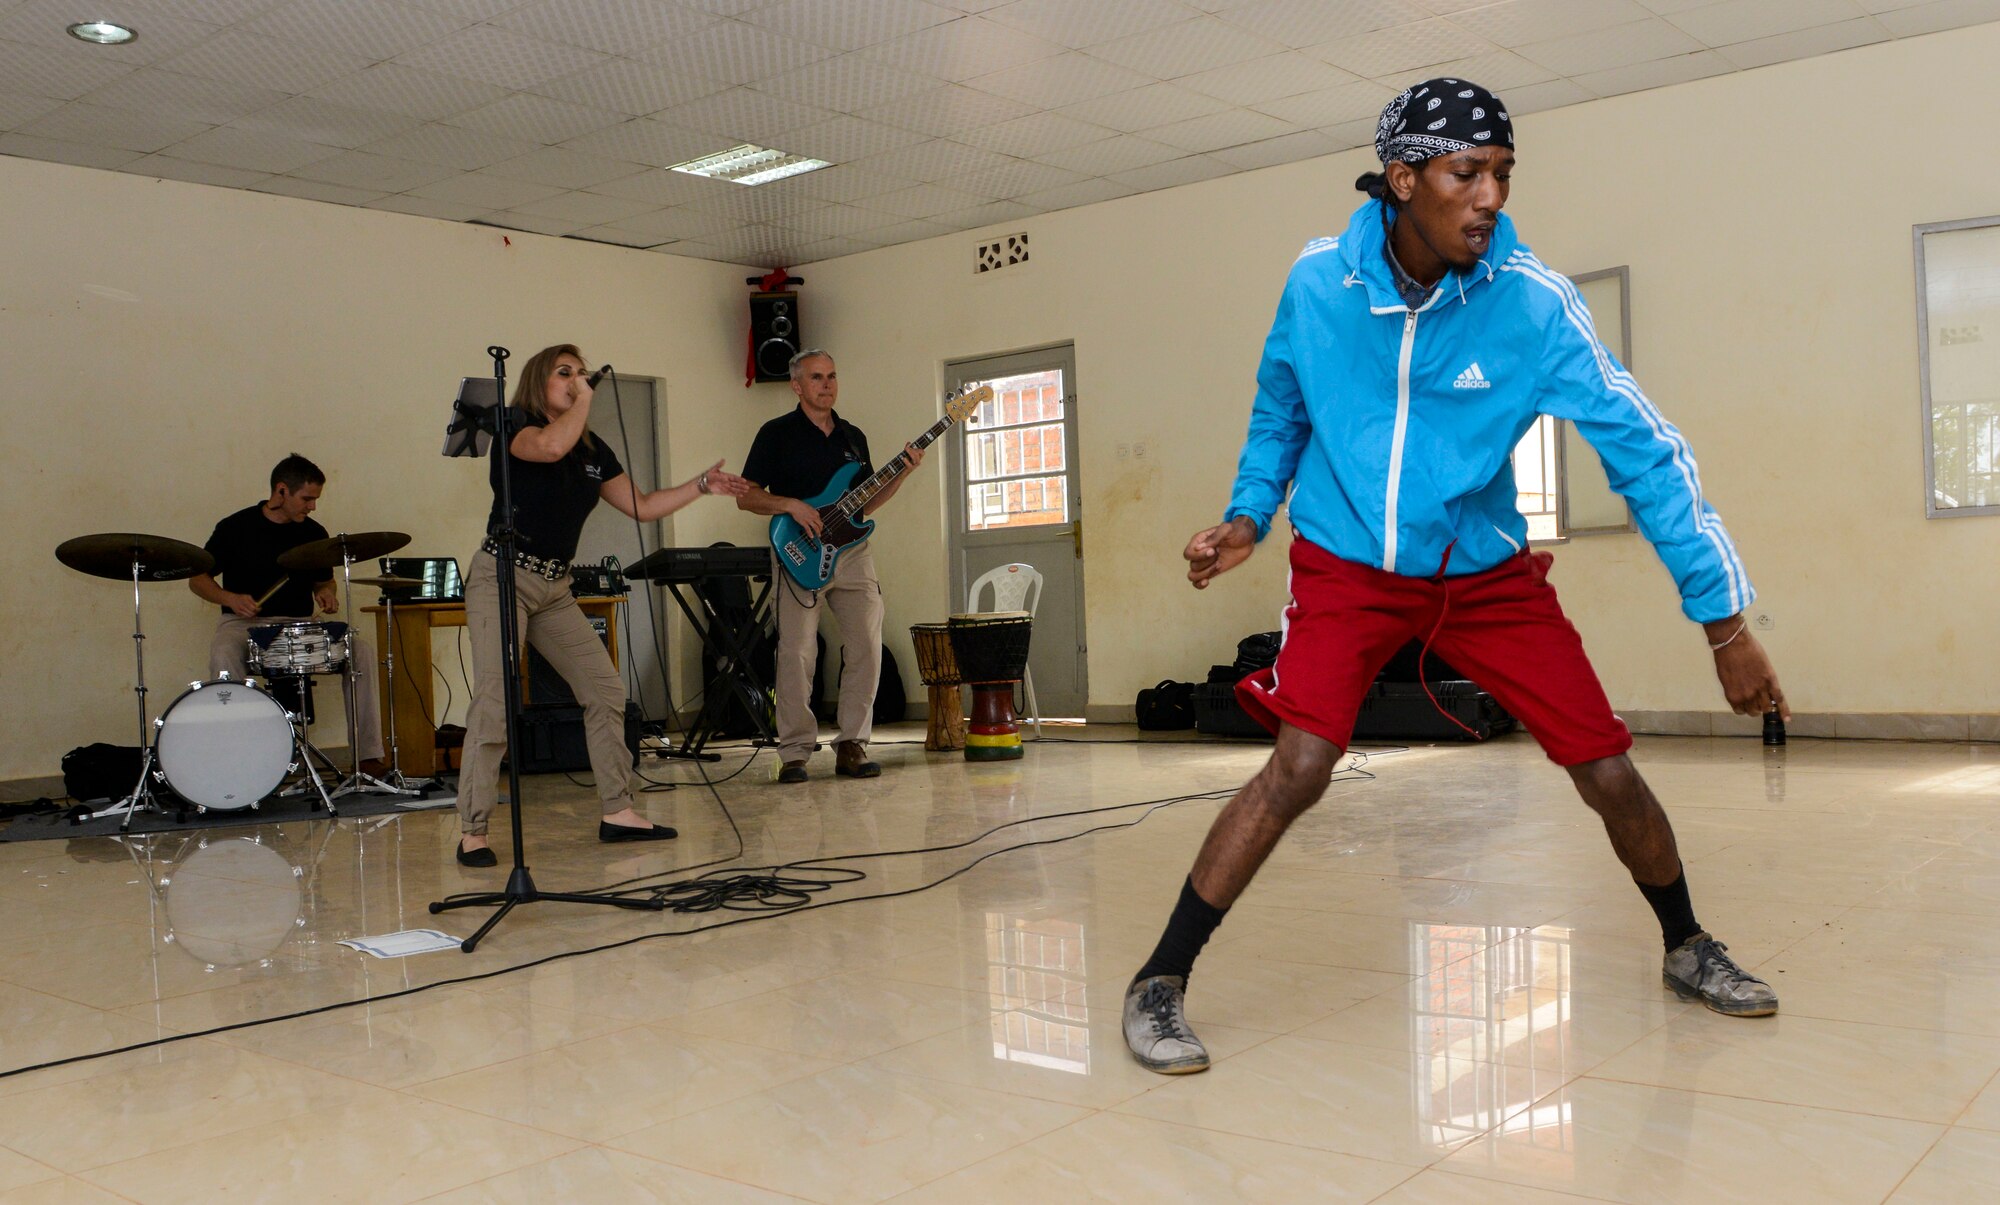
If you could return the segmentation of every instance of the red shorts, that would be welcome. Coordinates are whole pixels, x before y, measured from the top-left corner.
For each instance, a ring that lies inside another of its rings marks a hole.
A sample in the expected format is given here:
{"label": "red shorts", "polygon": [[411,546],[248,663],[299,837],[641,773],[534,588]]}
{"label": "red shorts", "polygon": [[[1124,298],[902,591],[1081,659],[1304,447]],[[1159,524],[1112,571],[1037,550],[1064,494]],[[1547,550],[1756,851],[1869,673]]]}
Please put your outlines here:
{"label": "red shorts", "polygon": [[1437,627],[1429,648],[1487,691],[1534,735],[1550,759],[1566,767],[1621,754],[1632,746],[1630,733],[1613,712],[1575,632],[1545,577],[1553,558],[1547,553],[1521,554],[1478,574],[1438,579],[1408,577],[1343,560],[1305,540],[1296,538],[1290,547],[1292,601],[1285,611],[1283,642],[1275,665],[1241,681],[1236,696],[1249,714],[1274,733],[1282,722],[1347,748],[1363,696],[1389,658],[1412,639],[1422,639]]}

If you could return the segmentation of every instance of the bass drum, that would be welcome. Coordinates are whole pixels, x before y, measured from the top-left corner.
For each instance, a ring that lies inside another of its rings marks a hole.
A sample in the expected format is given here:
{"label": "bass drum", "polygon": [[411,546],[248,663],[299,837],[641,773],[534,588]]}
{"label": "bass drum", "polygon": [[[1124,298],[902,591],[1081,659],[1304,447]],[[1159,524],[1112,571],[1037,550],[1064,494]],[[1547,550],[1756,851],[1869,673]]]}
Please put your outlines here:
{"label": "bass drum", "polygon": [[179,858],[164,883],[167,940],[210,969],[268,963],[305,923],[300,871],[282,855],[254,838],[201,839],[192,851]]}
{"label": "bass drum", "polygon": [[203,811],[251,809],[276,790],[292,767],[295,736],[289,714],[254,682],[225,679],[192,684],[156,721],[155,751],[161,777],[176,793]]}

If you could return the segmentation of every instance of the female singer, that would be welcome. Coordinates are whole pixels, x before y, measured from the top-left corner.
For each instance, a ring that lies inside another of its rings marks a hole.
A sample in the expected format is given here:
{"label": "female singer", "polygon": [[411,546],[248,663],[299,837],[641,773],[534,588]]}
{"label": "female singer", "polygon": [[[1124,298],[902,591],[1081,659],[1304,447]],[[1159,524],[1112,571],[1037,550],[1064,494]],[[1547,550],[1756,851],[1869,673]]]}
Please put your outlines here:
{"label": "female singer", "polygon": [[[678,835],[672,827],[655,825],[634,810],[629,751],[624,738],[625,687],[603,644],[569,591],[569,567],[585,521],[600,498],[640,522],[658,520],[706,494],[741,496],[749,483],[717,465],[679,485],[642,494],[606,443],[586,430],[593,393],[579,348],[565,344],[545,348],[525,363],[512,400],[511,478],[518,636],[534,647],[563,678],[583,707],[587,745],[603,813],[597,836],[604,842],[667,840]],[[488,821],[497,797],[499,764],[506,747],[498,578],[501,546],[492,534],[508,524],[500,500],[500,452],[495,448],[490,473],[495,495],[486,538],[472,563],[465,590],[476,689],[469,711],[457,805],[463,834],[456,859],[469,868],[498,865],[487,839]]]}

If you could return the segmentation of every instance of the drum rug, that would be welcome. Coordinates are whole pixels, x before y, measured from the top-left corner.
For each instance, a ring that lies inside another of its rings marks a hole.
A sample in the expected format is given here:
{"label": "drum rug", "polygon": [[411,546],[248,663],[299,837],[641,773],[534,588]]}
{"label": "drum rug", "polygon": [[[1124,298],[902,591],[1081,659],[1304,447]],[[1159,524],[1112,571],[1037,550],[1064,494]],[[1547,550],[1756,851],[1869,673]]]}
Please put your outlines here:
{"label": "drum rug", "polygon": [[[257,810],[212,810],[202,813],[187,807],[184,815],[170,802],[159,812],[142,811],[134,817],[129,833],[150,833],[264,825],[328,818],[315,796],[273,797],[266,799]],[[119,835],[122,816],[115,815],[72,823],[67,812],[53,815],[24,816],[0,827],[0,843]],[[349,794],[334,801],[339,819],[362,818],[410,811],[449,808],[455,804],[455,792],[449,784],[442,790],[433,790],[427,798],[374,793]],[[101,810],[107,803],[95,803],[89,810]]]}

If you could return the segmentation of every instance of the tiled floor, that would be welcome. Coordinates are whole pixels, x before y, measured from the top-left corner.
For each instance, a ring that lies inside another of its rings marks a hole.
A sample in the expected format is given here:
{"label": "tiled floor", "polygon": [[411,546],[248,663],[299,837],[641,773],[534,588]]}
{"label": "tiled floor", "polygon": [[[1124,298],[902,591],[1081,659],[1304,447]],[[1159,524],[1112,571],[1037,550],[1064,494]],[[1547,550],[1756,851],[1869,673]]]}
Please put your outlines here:
{"label": "tiled floor", "polygon": [[[285,1200],[619,1202],[925,1201],[1907,1202],[2000,1199],[2000,746],[1798,742],[1771,754],[1751,740],[1643,739],[1635,756],[1676,820],[1700,917],[1783,996],[1781,1017],[1734,1021],[1682,1004],[1660,986],[1657,928],[1588,813],[1528,740],[1491,744],[1378,753],[1298,825],[1203,955],[1188,1005],[1217,1062],[1204,1076],[1156,1078],[1130,1062],[1117,1027],[1121,989],[1156,937],[1216,801],[1063,818],[1056,813],[1233,788],[1262,762],[1260,744],[1043,742],[1020,763],[980,765],[883,742],[884,779],[771,785],[768,755],[722,788],[756,863],[970,843],[959,848],[843,861],[869,877],[813,894],[813,903],[938,887],[795,914],[656,915],[546,903],[518,910],[477,951],[371,961],[338,940],[432,925],[468,934],[482,913],[427,913],[440,894],[498,886],[503,874],[458,868],[449,812],[164,837],[0,845],[0,1070],[363,1000],[368,1002],[0,1079],[0,1202]],[[637,852],[592,841],[591,793],[558,777],[531,781],[531,863],[543,889],[581,889],[733,854],[732,831],[688,766],[649,766],[652,776],[695,784],[645,797],[683,840]]]}

